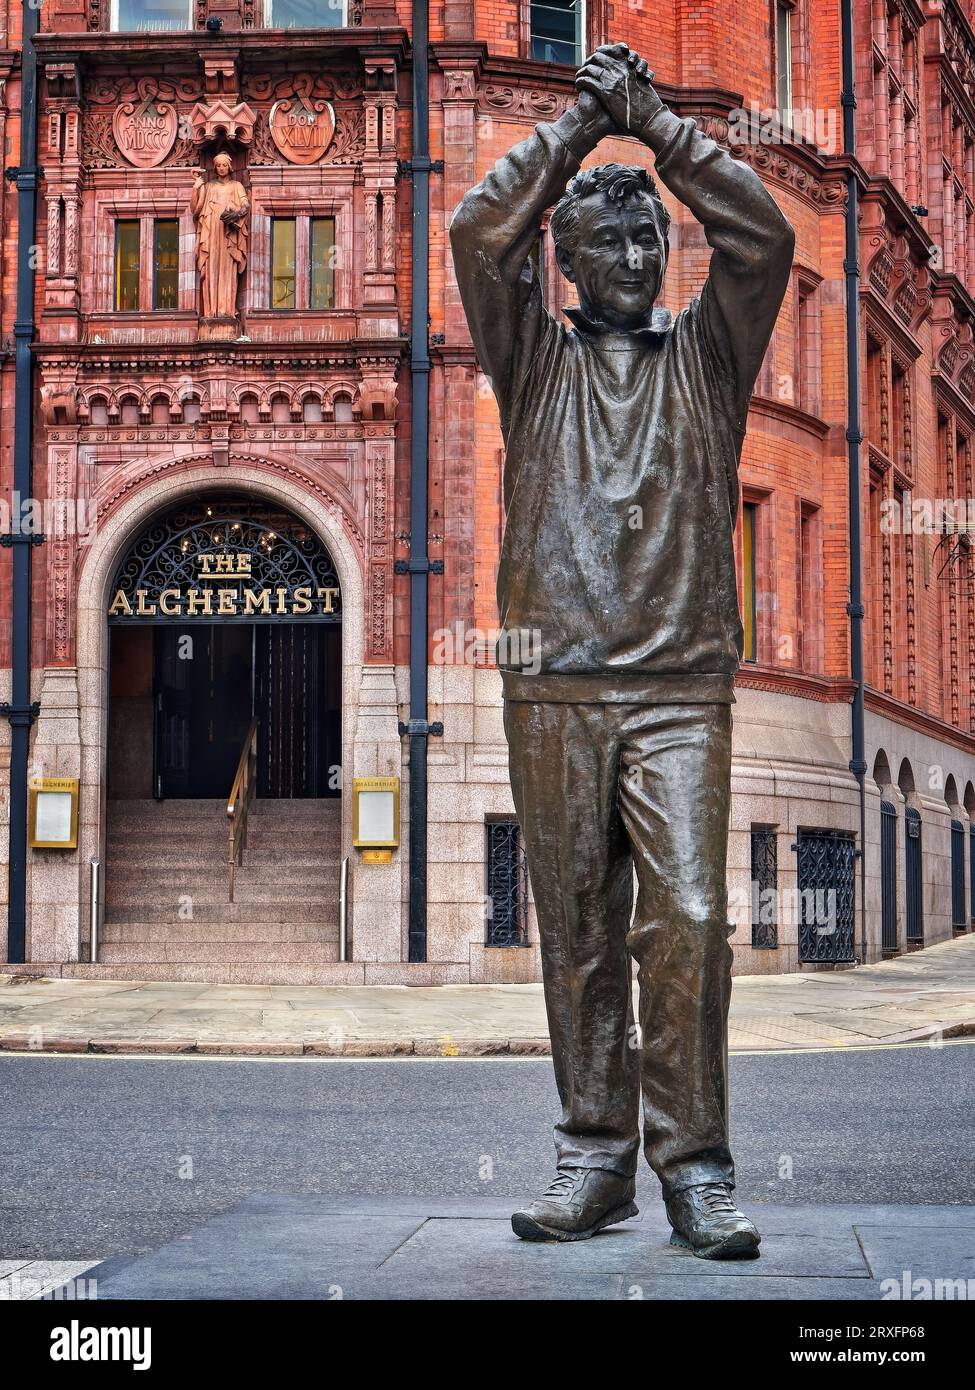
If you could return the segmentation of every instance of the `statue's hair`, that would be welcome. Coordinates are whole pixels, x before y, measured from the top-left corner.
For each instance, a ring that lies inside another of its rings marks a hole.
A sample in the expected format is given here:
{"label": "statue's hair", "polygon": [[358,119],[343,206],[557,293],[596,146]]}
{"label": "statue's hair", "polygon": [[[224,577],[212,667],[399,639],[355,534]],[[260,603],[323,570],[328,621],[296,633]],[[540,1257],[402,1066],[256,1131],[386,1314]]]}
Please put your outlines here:
{"label": "statue's hair", "polygon": [[556,205],[550,218],[550,228],[556,247],[572,255],[578,243],[579,203],[585,198],[601,194],[621,208],[626,203],[639,198],[650,198],[666,252],[670,217],[661,199],[656,185],[646,168],[612,163],[583,170],[570,181],[563,196]]}

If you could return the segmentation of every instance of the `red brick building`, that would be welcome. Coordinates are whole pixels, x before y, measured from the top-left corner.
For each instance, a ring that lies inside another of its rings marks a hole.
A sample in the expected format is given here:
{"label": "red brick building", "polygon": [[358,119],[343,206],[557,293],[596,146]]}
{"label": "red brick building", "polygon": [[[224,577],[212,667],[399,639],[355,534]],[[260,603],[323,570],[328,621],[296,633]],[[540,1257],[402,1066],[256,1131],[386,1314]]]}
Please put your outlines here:
{"label": "red brick building", "polygon": [[[501,441],[493,395],[473,356],[449,257],[445,228],[460,197],[509,146],[573,101],[573,67],[599,43],[622,38],[650,59],[662,97],[757,170],[798,232],[794,276],[753,401],[742,466],[741,581],[747,656],[738,681],[730,880],[738,970],[776,970],[933,942],[969,926],[975,907],[975,565],[966,528],[975,491],[975,38],[971,0],[853,0],[856,156],[844,152],[841,6],[810,0],[669,4],[449,0],[428,9],[388,0],[45,0],[36,37],[37,233],[24,223],[34,180],[21,143],[34,80],[23,56],[21,7],[0,8],[0,145],[9,174],[0,205],[0,477],[7,542],[0,552],[2,834],[10,968],[161,978],[452,982],[538,979],[534,925],[511,815],[498,676],[491,662],[501,510]],[[224,149],[248,200],[246,260],[231,321],[203,319],[192,188]],[[700,228],[670,201],[672,250],[663,299],[675,311],[700,290],[710,253]],[[851,640],[850,432],[859,487],[865,620],[862,749],[854,738],[857,685]],[[858,207],[860,443],[848,399],[846,230],[850,179]],[[256,717],[248,839],[231,901],[226,860],[245,797],[228,823],[225,805]],[[535,257],[552,314],[568,300],[544,229]],[[430,24],[426,101],[414,102],[416,16]],[[424,235],[430,322],[410,324]],[[608,141],[592,159],[651,162],[637,142]],[[429,384],[429,431],[411,428]],[[827,920],[811,916],[814,894],[833,895]],[[430,173],[418,141],[428,105]]]}

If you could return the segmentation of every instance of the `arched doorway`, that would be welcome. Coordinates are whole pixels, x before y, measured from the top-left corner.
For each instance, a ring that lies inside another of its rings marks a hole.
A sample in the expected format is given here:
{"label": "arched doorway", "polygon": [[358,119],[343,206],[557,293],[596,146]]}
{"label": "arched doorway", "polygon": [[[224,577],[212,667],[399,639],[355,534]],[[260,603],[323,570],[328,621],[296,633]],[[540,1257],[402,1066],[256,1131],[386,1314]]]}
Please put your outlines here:
{"label": "arched doorway", "polygon": [[[151,517],[125,546],[112,570],[106,600],[108,646],[106,897],[99,962],[156,978],[234,980],[316,970],[338,959],[343,715],[342,588],[329,550],[307,521],[269,498],[228,491],[183,499]],[[248,816],[243,861],[231,876],[227,800],[256,725],[256,798]]]}
{"label": "arched doorway", "polygon": [[258,796],[284,798],[339,796],[341,756],[341,590],[329,551],[304,521],[276,506],[231,494],[192,502],[155,517],[123,555],[111,584],[108,612],[110,651],[109,796],[196,799],[228,796],[250,722],[258,722]]}

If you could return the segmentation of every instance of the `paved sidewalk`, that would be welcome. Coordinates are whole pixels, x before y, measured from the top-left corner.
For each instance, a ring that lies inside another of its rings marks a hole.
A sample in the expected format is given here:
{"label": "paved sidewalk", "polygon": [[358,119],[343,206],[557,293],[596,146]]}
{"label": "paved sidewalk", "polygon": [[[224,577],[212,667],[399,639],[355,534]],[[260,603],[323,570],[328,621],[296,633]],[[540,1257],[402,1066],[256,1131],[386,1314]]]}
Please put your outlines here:
{"label": "paved sidewalk", "polygon": [[[0,1050],[17,1051],[246,1055],[447,1056],[541,1055],[549,1052],[541,986],[259,986],[29,978],[0,974]],[[735,978],[729,1042],[734,1051],[858,1046],[975,1034],[975,934],[887,962],[846,971]]]}
{"label": "paved sidewalk", "polygon": [[907,1298],[962,1298],[975,1284],[975,1207],[751,1205],[763,1236],[760,1259],[707,1262],[669,1244],[670,1230],[660,1201],[648,1203],[638,1217],[578,1244],[537,1244],[520,1241],[511,1231],[510,1213],[518,1200],[254,1195],[148,1255],[111,1259],[86,1271],[98,1300],[275,1300],[288,1299],[589,1300],[871,1300]]}

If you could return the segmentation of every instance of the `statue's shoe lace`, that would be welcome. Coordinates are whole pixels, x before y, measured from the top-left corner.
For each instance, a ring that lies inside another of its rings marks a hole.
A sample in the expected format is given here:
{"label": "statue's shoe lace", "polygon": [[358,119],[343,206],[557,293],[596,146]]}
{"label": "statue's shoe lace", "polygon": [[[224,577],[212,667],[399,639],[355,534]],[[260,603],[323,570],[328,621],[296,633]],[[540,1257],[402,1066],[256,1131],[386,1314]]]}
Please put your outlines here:
{"label": "statue's shoe lace", "polygon": [[690,1249],[698,1257],[710,1259],[758,1258],[761,1237],[755,1226],[734,1204],[730,1183],[710,1183],[693,1186],[675,1194],[666,1203],[666,1212],[673,1229],[671,1244]]}
{"label": "statue's shoe lace", "polygon": [[574,1241],[589,1238],[603,1228],[639,1214],[634,1201],[635,1180],[604,1169],[565,1168],[560,1170],[542,1196],[512,1215],[512,1228],[517,1235],[526,1240]]}

